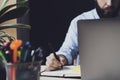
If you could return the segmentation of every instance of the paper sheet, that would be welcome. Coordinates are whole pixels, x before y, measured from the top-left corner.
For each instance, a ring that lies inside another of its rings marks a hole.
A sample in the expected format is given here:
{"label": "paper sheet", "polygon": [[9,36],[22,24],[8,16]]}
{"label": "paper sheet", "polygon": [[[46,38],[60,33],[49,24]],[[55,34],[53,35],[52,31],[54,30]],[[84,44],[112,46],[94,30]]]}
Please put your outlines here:
{"label": "paper sheet", "polygon": [[[81,77],[81,74],[80,65],[76,66],[64,66],[62,69],[53,71],[46,71],[41,73],[41,76],[47,76],[60,77]],[[44,67],[42,65],[41,70],[42,71]]]}

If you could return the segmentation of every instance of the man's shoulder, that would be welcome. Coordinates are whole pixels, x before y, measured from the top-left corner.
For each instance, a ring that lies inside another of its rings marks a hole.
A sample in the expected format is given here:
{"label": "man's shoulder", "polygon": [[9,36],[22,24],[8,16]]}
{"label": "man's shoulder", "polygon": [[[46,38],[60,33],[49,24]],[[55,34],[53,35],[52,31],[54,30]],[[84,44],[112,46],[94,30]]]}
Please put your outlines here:
{"label": "man's shoulder", "polygon": [[92,9],[92,10],[85,12],[84,12],[73,19],[74,20],[82,20],[91,19],[95,19],[99,18],[98,13],[97,15],[96,9]]}

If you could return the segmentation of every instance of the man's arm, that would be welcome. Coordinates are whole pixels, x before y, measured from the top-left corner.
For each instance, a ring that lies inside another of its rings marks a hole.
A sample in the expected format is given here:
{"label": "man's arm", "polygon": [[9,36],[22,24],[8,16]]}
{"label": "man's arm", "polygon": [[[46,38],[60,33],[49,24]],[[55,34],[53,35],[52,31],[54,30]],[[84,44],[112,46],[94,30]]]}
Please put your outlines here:
{"label": "man's arm", "polygon": [[[57,69],[66,64],[73,64],[73,61],[76,56],[77,56],[78,50],[78,40],[77,25],[77,21],[81,19],[84,19],[89,16],[82,15],[77,16],[75,19],[72,20],[72,21],[69,28],[64,41],[61,47],[56,53],[58,56],[61,55],[63,55],[60,57],[64,60],[63,61],[61,60],[60,62],[53,57],[55,56],[50,56],[53,54],[51,54],[47,57],[47,61],[46,62],[47,68],[49,68],[49,70],[53,70]],[[95,16],[91,17],[88,18],[92,18]],[[65,59],[65,63],[64,61]]]}

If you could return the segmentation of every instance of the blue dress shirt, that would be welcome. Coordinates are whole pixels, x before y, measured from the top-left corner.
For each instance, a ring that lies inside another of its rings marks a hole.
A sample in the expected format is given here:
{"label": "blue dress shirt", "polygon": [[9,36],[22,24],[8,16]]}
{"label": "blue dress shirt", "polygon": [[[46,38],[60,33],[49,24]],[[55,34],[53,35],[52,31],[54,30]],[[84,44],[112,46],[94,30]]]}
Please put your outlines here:
{"label": "blue dress shirt", "polygon": [[77,21],[80,20],[96,19],[99,19],[100,18],[97,13],[96,9],[93,9],[87,12],[85,12],[80,15],[79,15],[72,20],[70,24],[69,28],[64,41],[62,45],[58,51],[55,53],[60,54],[61,54],[65,56],[67,58],[68,62],[68,64],[72,64],[74,59],[77,58],[77,63],[75,63],[79,65],[80,64],[80,60],[78,54],[78,38],[77,25]]}

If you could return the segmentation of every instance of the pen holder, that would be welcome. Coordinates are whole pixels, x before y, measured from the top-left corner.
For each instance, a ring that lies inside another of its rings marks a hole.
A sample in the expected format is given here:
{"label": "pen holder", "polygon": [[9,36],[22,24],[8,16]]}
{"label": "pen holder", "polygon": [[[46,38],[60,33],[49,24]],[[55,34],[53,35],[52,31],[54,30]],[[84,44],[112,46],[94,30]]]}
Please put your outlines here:
{"label": "pen holder", "polygon": [[11,64],[7,64],[7,80],[39,80],[40,78],[40,70],[41,62],[34,62],[32,63],[23,63]]}
{"label": "pen holder", "polygon": [[6,80],[6,71],[5,64],[0,58],[0,80]]}

